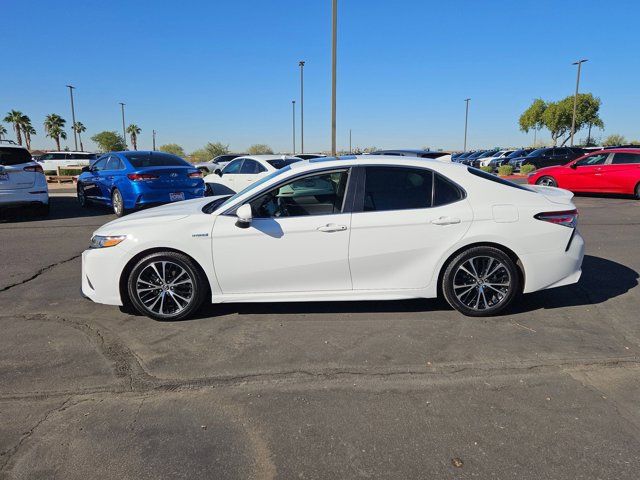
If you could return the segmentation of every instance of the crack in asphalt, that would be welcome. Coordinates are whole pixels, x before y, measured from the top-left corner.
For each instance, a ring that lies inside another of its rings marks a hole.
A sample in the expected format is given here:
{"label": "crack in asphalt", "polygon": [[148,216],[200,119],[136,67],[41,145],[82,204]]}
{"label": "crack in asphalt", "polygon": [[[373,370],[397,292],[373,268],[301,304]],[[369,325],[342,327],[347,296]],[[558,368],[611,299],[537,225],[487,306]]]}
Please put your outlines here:
{"label": "crack in asphalt", "polygon": [[23,285],[37,278],[44,273],[58,266],[72,261],[80,257],[82,253],[75,255],[71,257],[55,263],[48,265],[37,270],[34,274],[27,278],[20,281],[1,288],[0,289],[0,293],[7,291],[17,286]]}

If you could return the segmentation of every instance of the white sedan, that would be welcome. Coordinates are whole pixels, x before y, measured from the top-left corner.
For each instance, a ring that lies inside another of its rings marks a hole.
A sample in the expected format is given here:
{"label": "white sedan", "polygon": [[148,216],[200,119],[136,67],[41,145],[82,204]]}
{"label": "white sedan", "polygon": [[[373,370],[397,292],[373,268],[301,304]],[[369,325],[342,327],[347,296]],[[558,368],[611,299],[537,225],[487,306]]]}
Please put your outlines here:
{"label": "white sedan", "polygon": [[366,300],[387,300],[443,296],[451,306],[468,316],[494,315],[509,306],[519,294],[575,283],[580,278],[584,243],[576,228],[578,214],[569,191],[547,187],[518,185],[464,165],[406,157],[365,155],[298,162],[279,169],[231,197],[202,198],[154,208],[110,222],[97,230],[82,258],[82,293],[97,303],[131,306],[151,318],[173,320],[191,316],[203,303]]}
{"label": "white sedan", "polygon": [[207,175],[204,179],[206,186],[207,195],[228,194],[233,194],[245,188],[252,183],[292,163],[302,161],[299,157],[280,155],[248,155],[236,158],[228,163],[217,173]]}
{"label": "white sedan", "polygon": [[497,152],[493,155],[489,157],[483,158],[480,162],[480,166],[483,167],[489,166],[493,160],[497,160],[502,159],[514,151],[515,150],[502,150],[498,152]]}

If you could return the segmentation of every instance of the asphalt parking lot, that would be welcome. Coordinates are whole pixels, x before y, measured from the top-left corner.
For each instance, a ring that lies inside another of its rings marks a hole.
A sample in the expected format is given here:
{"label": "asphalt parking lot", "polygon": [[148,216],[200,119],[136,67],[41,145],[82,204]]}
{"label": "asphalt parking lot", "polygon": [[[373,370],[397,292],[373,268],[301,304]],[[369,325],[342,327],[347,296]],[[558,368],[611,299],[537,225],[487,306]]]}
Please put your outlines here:
{"label": "asphalt parking lot", "polygon": [[465,318],[438,301],[222,305],[205,309],[196,319],[173,323],[159,322],[86,301],[79,296],[81,254],[93,230],[113,217],[105,209],[80,210],[72,197],[54,197],[50,219],[7,218],[0,227],[0,479],[167,478],[264,479],[277,478],[398,478],[637,479],[640,463],[640,291],[638,287],[640,202],[624,198],[577,197],[576,203],[581,212],[580,229],[588,247],[581,280],[577,285],[524,296],[513,312],[496,318]]}

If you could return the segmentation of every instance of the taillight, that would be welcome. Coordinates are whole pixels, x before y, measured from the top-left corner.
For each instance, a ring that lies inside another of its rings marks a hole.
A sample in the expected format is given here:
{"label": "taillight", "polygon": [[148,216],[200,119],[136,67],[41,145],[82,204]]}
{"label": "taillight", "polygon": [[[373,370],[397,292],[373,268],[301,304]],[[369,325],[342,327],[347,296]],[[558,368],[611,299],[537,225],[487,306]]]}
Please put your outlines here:
{"label": "taillight", "polygon": [[37,164],[38,165],[33,165],[27,166],[23,168],[24,171],[28,171],[38,173],[44,173],[43,169],[41,165]]}
{"label": "taillight", "polygon": [[574,210],[565,211],[547,212],[543,212],[535,215],[534,218],[544,221],[572,228],[576,228],[578,217],[578,212],[575,208]]}
{"label": "taillight", "polygon": [[202,172],[200,171],[196,171],[198,172],[192,172],[188,174],[188,177],[191,178],[201,178],[202,176]]}
{"label": "taillight", "polygon": [[128,174],[127,176],[130,180],[135,181],[140,181],[155,180],[159,178],[157,175],[149,174],[142,174],[134,173],[132,174]]}

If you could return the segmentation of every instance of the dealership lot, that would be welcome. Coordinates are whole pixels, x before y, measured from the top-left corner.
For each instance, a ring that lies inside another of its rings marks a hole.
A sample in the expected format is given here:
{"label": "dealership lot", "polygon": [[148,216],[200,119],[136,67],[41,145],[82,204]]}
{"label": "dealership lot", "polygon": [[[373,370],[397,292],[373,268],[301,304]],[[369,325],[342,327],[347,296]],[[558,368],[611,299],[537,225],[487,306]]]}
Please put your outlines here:
{"label": "dealership lot", "polygon": [[80,210],[71,196],[53,196],[51,217],[0,222],[0,329],[0,478],[292,478],[600,478],[635,479],[640,465],[640,342],[638,273],[640,261],[637,245],[640,226],[640,203],[626,198],[578,197],[576,203],[581,212],[580,229],[587,245],[582,281],[576,285],[528,295],[507,315],[485,319],[465,318],[438,301],[220,305],[205,308],[196,319],[166,324],[80,299],[80,256],[93,230],[114,217],[99,209]]}

